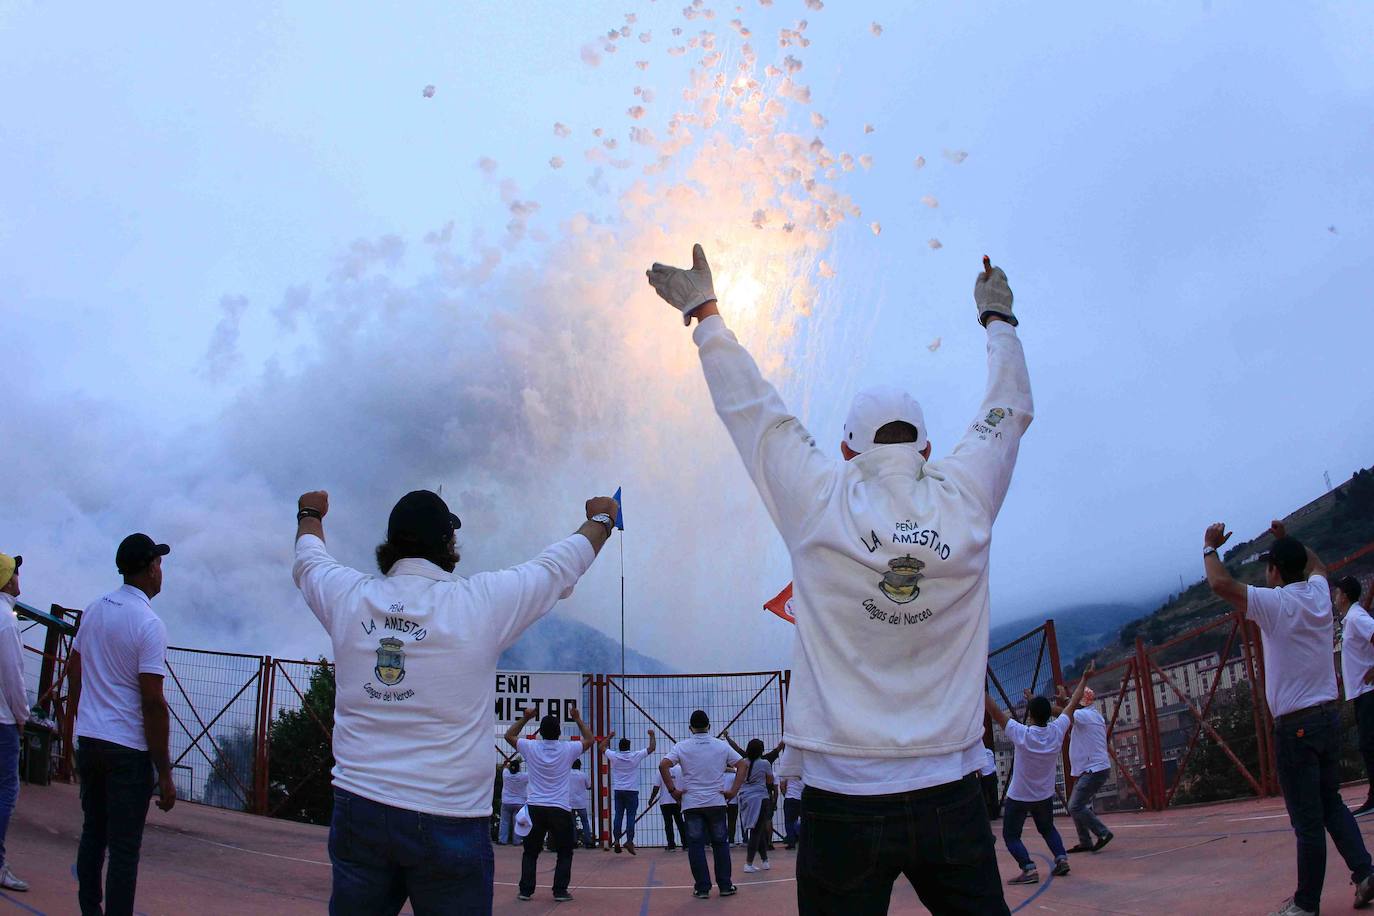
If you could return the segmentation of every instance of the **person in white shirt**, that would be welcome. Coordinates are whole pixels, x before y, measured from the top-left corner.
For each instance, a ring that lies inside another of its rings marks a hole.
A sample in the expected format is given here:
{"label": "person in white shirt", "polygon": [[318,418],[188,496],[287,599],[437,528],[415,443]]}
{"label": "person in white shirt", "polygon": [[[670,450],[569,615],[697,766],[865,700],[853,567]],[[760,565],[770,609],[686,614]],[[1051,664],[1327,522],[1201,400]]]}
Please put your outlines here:
{"label": "person in white shirt", "polygon": [[1366,800],[1351,813],[1358,816],[1374,809],[1374,619],[1360,603],[1361,585],[1354,577],[1346,576],[1339,580],[1332,591],[1333,610],[1343,622],[1341,658],[1342,678],[1346,699],[1353,702],[1359,738],[1358,746],[1363,759],[1369,784]]}
{"label": "person in white shirt", "polygon": [[23,649],[14,608],[21,591],[19,569],[23,561],[22,555],[0,554],[0,693],[4,693],[0,700],[0,888],[22,892],[29,889],[28,883],[15,876],[10,868],[5,842],[9,822],[15,808],[19,791],[19,753],[24,725],[29,715],[27,691],[24,684]]}
{"label": "person in white shirt", "polygon": [[[611,775],[613,806],[612,850],[617,854],[621,852],[620,837],[625,836],[624,850],[632,855],[638,854],[634,843],[636,822],[638,811],[640,764],[650,754],[654,753],[656,746],[656,737],[654,729],[647,729],[647,749],[631,750],[631,741],[626,738],[620,739],[617,750],[605,752]],[[614,731],[606,737],[614,739]]]}
{"label": "person in white shirt", "polygon": [[1070,870],[1067,852],[1052,819],[1059,756],[1073,716],[1082,699],[1087,678],[1093,669],[1091,663],[1076,688],[1062,714],[1052,719],[1052,705],[1047,697],[1037,696],[1030,699],[1027,712],[1032,724],[1028,726],[1012,718],[989,696],[985,696],[985,710],[1003,730],[1014,749],[1011,780],[1003,813],[1003,836],[1007,849],[1017,861],[1022,871],[1007,882],[1013,885],[1036,884],[1039,880],[1038,871],[1020,836],[1027,816],[1031,816],[1038,831],[1046,841],[1054,857],[1053,876],[1067,875]]}
{"label": "person in white shirt", "polygon": [[1093,807],[1093,800],[1111,774],[1111,764],[1107,746],[1107,724],[1101,712],[1094,706],[1095,694],[1091,688],[1084,688],[1083,706],[1072,713],[1069,743],[1070,774],[1076,779],[1069,801],[1068,809],[1078,834],[1078,844],[1068,849],[1068,853],[1100,852],[1115,836],[1098,817]]}
{"label": "person in white shirt", "polygon": [[[654,290],[697,326],[693,335],[714,405],[791,556],[797,622],[785,739],[790,751],[802,754],[804,842],[797,860],[798,907],[804,913],[886,913],[895,877],[905,874],[928,909],[1006,912],[991,829],[983,811],[977,773],[982,763],[983,716],[980,711],[988,648],[989,606],[988,569],[992,527],[1008,490],[1020,443],[1034,413],[1029,380],[1005,274],[987,262],[973,289],[978,319],[987,332],[989,381],[977,416],[951,454],[935,462],[922,409],[911,396],[896,388],[871,388],[855,396],[838,448],[844,461],[828,459],[723,322],[704,251],[697,245],[690,270],[654,264],[647,273]],[[913,838],[938,813],[944,836],[939,843],[917,843]]]}
{"label": "person in white shirt", "polygon": [[141,845],[149,802],[156,784],[161,810],[170,811],[176,800],[168,746],[170,717],[163,690],[166,667],[166,627],[150,607],[163,585],[162,559],[171,549],[140,532],[124,538],[116,552],[116,566],[125,584],[88,605],[81,616],[68,669],[70,703],[74,710],[83,822],[77,857],[78,898],[82,914],[102,913],[102,866],[109,855],[103,885],[103,912],[109,916],[133,913]]}
{"label": "person in white shirt", "polygon": [[[676,837],[681,837],[684,846],[686,842],[686,833],[681,811],[681,807],[677,800],[668,792],[660,773],[655,769],[654,773],[656,780],[649,802],[650,808],[657,799],[664,824],[666,839],[666,851],[672,852],[679,848]],[[669,771],[675,780],[681,780],[681,767],[674,767]]]}
{"label": "person in white shirt", "polygon": [[1297,890],[1276,916],[1303,916],[1318,913],[1326,869],[1326,832],[1331,837],[1351,873],[1357,908],[1374,900],[1374,866],[1355,819],[1340,796],[1339,764],[1342,734],[1338,691],[1332,657],[1334,623],[1326,569],[1314,552],[1287,534],[1282,522],[1271,523],[1272,545],[1263,555],[1267,587],[1250,586],[1235,580],[1218,553],[1231,535],[1219,521],[1205,530],[1203,552],[1207,581],[1213,592],[1259,626],[1262,639],[1266,701],[1274,717],[1278,775],[1297,846]]}
{"label": "person in white shirt", "polygon": [[[744,761],[726,742],[709,735],[710,722],[706,711],[698,709],[689,718],[690,736],[675,745],[659,763],[660,778],[670,795],[681,804],[685,826],[685,843],[694,883],[694,898],[705,899],[709,897],[712,880],[705,849],[708,843],[712,846],[716,880],[721,897],[733,895],[738,891],[732,881],[732,868],[726,830],[727,822],[726,803],[736,796],[745,777]],[[735,778],[729,787],[721,788],[721,772],[728,767],[735,768]],[[674,766],[681,767],[681,778],[674,776]]]}
{"label": "person in white shirt", "polygon": [[581,759],[572,761],[572,768],[569,775],[569,806],[575,822],[575,828],[580,828],[581,842],[584,848],[596,848],[596,842],[591,829],[589,815],[589,796],[592,786],[591,776],[583,769]]}
{"label": "person in white shirt", "polygon": [[784,825],[784,848],[791,850],[796,848],[799,834],[799,828],[804,781],[801,776],[789,776],[781,779],[781,789],[783,797]]}
{"label": "person in white shirt", "polygon": [[529,775],[522,771],[520,758],[516,757],[502,763],[501,767],[505,772],[502,779],[501,796],[501,813],[498,828],[497,845],[517,845],[514,833],[514,822],[516,814],[526,802]]}
{"label": "person in white shirt", "polygon": [[[495,861],[489,836],[492,779],[490,737],[495,727],[495,674],[499,654],[573,589],[613,531],[616,503],[607,496],[586,501],[585,520],[576,532],[520,566],[455,578],[457,518],[436,493],[420,490],[402,496],[389,515],[386,540],[375,550],[380,577],[341,565],[326,551],[323,523],[330,501],[322,490],[299,497],[293,577],[307,605],[330,635],[337,666],[333,746],[334,811],[331,824],[332,906],[335,912],[395,912],[409,899],[416,910],[457,909],[491,912]],[[566,806],[566,768],[559,773],[562,804]]]}
{"label": "person in white shirt", "polygon": [[541,718],[537,738],[522,738],[518,735],[537,712],[533,706],[505,734],[506,741],[524,756],[530,777],[527,804],[532,826],[523,843],[522,867],[517,898],[526,901],[532,898],[536,885],[537,861],[547,838],[551,838],[556,856],[552,885],[553,898],[557,903],[573,900],[569,890],[575,838],[568,791],[569,775],[573,762],[595,744],[595,736],[576,708],[569,706],[567,713],[579,728],[580,738],[572,741],[561,741],[561,722],[558,715],[548,714]]}

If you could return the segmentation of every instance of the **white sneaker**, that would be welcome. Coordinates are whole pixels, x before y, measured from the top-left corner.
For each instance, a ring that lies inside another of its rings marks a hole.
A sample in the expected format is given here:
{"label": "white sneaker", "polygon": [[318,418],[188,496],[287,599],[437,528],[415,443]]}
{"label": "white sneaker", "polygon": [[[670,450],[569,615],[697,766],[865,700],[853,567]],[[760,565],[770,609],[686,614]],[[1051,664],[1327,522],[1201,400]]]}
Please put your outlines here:
{"label": "white sneaker", "polygon": [[23,892],[29,890],[29,884],[15,876],[9,868],[8,865],[0,866],[0,888]]}
{"label": "white sneaker", "polygon": [[757,867],[751,864],[746,864],[742,870],[746,873],[754,873],[758,871]]}
{"label": "white sneaker", "polygon": [[763,860],[760,867],[764,870],[771,870],[771,865],[769,860]]}

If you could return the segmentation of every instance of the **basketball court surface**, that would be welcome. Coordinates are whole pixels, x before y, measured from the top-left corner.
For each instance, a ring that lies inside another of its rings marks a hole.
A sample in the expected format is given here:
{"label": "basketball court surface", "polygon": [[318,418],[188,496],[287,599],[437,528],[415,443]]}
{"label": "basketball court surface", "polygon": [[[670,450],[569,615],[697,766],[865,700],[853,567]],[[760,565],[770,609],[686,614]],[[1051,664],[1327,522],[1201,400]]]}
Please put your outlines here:
{"label": "basketball court surface", "polygon": [[[1074,855],[1071,875],[1051,879],[1048,851],[1027,823],[1026,844],[1039,863],[1042,884],[1006,889],[1008,904],[1014,913],[1117,914],[1266,914],[1292,893],[1295,877],[1293,836],[1280,798],[1172,809],[1164,813],[1104,814],[1117,839],[1102,853]],[[169,814],[150,810],[138,890],[138,912],[146,914],[323,913],[331,886],[324,828],[181,803]],[[778,847],[771,871],[745,875],[743,848],[733,850],[737,896],[694,900],[685,853],[645,847],[637,856],[579,849],[573,860],[573,903],[554,904],[549,886],[554,856],[540,856],[540,885],[532,902],[515,900],[520,858],[519,848],[496,847],[495,911],[499,914],[626,914],[785,913],[795,911],[794,854]],[[57,784],[46,787],[24,785],[6,843],[11,866],[33,886],[29,893],[0,892],[0,913],[66,914],[76,912],[75,852],[81,826],[77,787]],[[1330,847],[1323,913],[1349,912],[1354,892],[1339,856]],[[890,911],[895,914],[926,913],[908,884],[898,884]],[[1015,864],[1002,848],[999,821],[994,825],[1004,879],[1016,873]],[[1071,822],[1064,816],[1055,820],[1068,845],[1074,842]],[[1362,784],[1345,791],[1347,803],[1358,803],[1366,792]],[[1360,820],[1367,843],[1374,834],[1374,818]]]}

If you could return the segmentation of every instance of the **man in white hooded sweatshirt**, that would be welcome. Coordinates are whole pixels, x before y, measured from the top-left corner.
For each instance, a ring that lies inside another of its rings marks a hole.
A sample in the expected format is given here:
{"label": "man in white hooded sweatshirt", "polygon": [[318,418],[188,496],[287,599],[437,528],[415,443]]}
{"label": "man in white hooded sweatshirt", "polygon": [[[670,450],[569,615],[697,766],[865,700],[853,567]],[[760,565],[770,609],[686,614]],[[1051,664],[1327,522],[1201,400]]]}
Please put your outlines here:
{"label": "man in white hooded sweatshirt", "polygon": [[979,321],[987,329],[990,383],[976,417],[951,455],[933,462],[924,416],[917,401],[896,388],[871,388],[855,396],[839,447],[845,462],[827,458],[722,321],[704,253],[696,245],[691,270],[654,264],[647,277],[661,297],[698,324],[694,335],[713,402],[792,557],[797,624],[785,740],[790,753],[802,753],[802,843],[796,867],[799,913],[886,913],[894,881],[904,873],[928,909],[942,913],[1007,913],[977,774],[984,760],[982,699],[988,646],[990,530],[1008,489],[1020,441],[1033,413],[1030,387],[1005,274],[987,262],[974,287]]}

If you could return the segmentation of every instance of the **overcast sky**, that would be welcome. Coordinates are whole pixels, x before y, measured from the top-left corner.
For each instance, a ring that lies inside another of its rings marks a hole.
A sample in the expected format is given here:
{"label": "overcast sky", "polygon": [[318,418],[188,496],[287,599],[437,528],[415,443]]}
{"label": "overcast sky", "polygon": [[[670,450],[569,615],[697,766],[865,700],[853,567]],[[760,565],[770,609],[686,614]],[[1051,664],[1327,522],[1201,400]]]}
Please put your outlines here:
{"label": "overcast sky", "polygon": [[[1153,602],[1199,575],[1202,528],[1223,518],[1247,536],[1374,460],[1369,384],[1374,281],[1374,6],[1359,2],[1292,5],[1197,0],[1144,6],[776,2],[772,4],[625,3],[417,3],[371,11],[321,4],[89,8],[0,1],[0,310],[9,382],[0,550],[24,554],[25,601],[81,606],[116,583],[112,553],[122,535],[140,529],[174,545],[158,609],[175,644],[292,655],[327,652],[327,641],[289,582],[295,496],[317,486],[331,490],[330,543],[340,558],[366,568],[393,499],[413,487],[439,487],[464,519],[462,572],[513,564],[577,527],[584,498],[626,487],[625,575],[631,644],[685,669],[782,665],[791,631],[758,607],[790,578],[786,556],[710,408],[688,335],[642,282],[649,260],[685,263],[693,240],[712,253],[724,312],[822,444],[836,442],[849,396],[868,383],[901,383],[923,402],[937,454],[951,447],[979,404],[986,367],[970,289],[984,252],[1007,270],[1014,291],[1038,409],[993,541],[994,623],[1091,602]],[[562,612],[614,634],[618,630],[620,546],[613,543]],[[732,90],[750,45],[760,88]]]}

